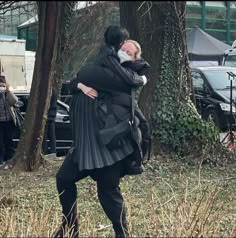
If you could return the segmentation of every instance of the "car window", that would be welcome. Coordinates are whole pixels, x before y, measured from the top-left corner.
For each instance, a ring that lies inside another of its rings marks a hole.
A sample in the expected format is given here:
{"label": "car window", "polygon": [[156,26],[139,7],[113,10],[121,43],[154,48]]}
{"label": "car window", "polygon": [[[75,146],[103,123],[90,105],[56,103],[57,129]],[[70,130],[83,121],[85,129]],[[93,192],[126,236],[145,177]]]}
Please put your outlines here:
{"label": "car window", "polygon": [[23,115],[25,114],[27,108],[29,97],[29,95],[15,95],[17,96],[20,103],[19,104],[23,105],[19,107],[21,108],[20,109]]}
{"label": "car window", "polygon": [[225,57],[225,60],[224,65],[227,66],[236,67],[236,55],[229,55]]}
{"label": "car window", "polygon": [[58,103],[57,106],[57,113],[64,115],[68,115],[68,113],[65,107],[64,107]]}
{"label": "car window", "polygon": [[[235,74],[236,76],[236,70],[232,69],[220,69],[218,70],[208,70],[204,71],[204,75],[205,75],[208,81],[212,87],[212,88],[217,89],[224,89],[228,87],[229,87],[230,83],[229,76],[227,73],[227,72],[231,72]],[[233,86],[235,86],[235,80],[233,80]]]}
{"label": "car window", "polygon": [[200,90],[203,91],[204,89],[204,81],[201,75],[197,72],[193,71],[192,73],[191,71],[191,75],[194,89],[196,90]]}

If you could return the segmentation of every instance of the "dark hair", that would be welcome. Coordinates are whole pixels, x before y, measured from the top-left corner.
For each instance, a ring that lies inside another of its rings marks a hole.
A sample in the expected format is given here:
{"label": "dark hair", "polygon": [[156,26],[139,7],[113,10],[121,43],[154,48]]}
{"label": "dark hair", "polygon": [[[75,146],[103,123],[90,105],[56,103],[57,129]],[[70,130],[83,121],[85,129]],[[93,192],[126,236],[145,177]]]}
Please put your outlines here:
{"label": "dark hair", "polygon": [[110,46],[114,46],[117,49],[119,49],[122,42],[123,42],[129,38],[129,32],[124,28],[119,26],[111,25],[106,30],[104,34],[105,43]]}
{"label": "dark hair", "polygon": [[6,83],[6,80],[4,75],[0,75],[0,83]]}

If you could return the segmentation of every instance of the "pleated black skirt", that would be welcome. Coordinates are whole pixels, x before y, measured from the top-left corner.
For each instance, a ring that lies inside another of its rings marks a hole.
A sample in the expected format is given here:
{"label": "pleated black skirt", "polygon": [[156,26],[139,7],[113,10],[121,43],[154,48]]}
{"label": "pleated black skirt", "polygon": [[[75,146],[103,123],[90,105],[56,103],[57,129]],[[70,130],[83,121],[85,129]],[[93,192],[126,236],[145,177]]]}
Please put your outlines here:
{"label": "pleated black skirt", "polygon": [[100,168],[111,165],[123,159],[133,152],[132,142],[127,138],[124,139],[124,146],[118,148],[110,151],[101,143],[97,134],[98,128],[96,120],[95,104],[95,100],[87,96],[82,93],[78,93],[73,96],[71,101],[70,114],[70,118],[72,127],[72,131],[74,143],[74,154],[73,158],[78,165],[78,170],[89,170],[97,168]]}

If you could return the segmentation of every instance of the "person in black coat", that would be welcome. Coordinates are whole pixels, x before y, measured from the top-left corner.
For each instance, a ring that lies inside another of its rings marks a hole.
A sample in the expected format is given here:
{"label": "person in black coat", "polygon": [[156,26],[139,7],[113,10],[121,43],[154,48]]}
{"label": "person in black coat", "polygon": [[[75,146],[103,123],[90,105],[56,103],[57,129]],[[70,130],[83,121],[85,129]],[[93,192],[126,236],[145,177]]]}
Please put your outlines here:
{"label": "person in black coat", "polygon": [[[89,176],[97,182],[97,191],[99,200],[108,218],[112,222],[116,237],[128,237],[128,229],[123,198],[119,185],[120,179],[124,173],[124,162],[128,155],[132,154],[134,150],[130,138],[124,138],[122,147],[110,151],[98,140],[97,135],[98,126],[96,119],[96,108],[98,101],[93,98],[86,96],[82,91],[77,89],[72,97],[70,108],[70,119],[73,130],[73,139],[74,143],[64,161],[56,176],[56,180],[58,192],[64,218],[60,227],[54,234],[54,237],[62,237],[67,225],[70,229],[70,236],[77,237],[78,233],[77,202],[76,203],[77,195],[76,182],[88,176]],[[104,35],[106,44],[99,53],[96,61],[98,65],[112,64],[117,73],[127,81],[133,84],[143,84],[143,80],[141,76],[122,67],[117,59],[117,52],[123,42],[128,39],[129,35],[126,29],[116,26],[110,26],[106,31]],[[97,96],[95,90],[93,90],[95,98]]]}
{"label": "person in black coat", "polygon": [[[56,153],[56,144],[55,125],[55,121],[57,110],[57,94],[55,89],[53,87],[50,101],[50,105],[48,110],[47,121],[45,127],[43,144],[43,150],[44,154],[47,154]],[[50,149],[48,149],[48,146],[49,145]],[[49,140],[49,144],[48,143],[48,139]]]}
{"label": "person in black coat", "polygon": [[[139,108],[136,100],[131,100],[131,90],[134,92],[133,88],[140,86],[134,82],[126,81],[106,67],[95,67],[94,65],[90,65],[79,71],[76,79],[72,80],[72,89],[75,93],[78,91],[76,84],[85,94],[93,98],[99,89],[99,96],[98,101],[102,104],[104,100],[107,107],[108,103],[103,94],[104,93],[107,97],[107,92],[109,92],[112,109],[112,113],[117,120],[114,125],[125,120],[130,117],[131,109],[131,101],[134,101],[134,119],[135,124],[132,128],[132,137],[135,142],[134,146],[136,151],[129,156],[130,160],[127,160],[126,173],[128,175],[140,174],[143,170],[142,162],[145,155],[150,147],[150,133],[148,123],[142,112]],[[134,71],[143,76],[144,83],[147,80],[144,75],[151,66],[141,58],[141,48],[137,41],[127,40],[118,52],[118,55],[121,65],[125,67],[126,69]],[[99,128],[112,128],[111,124],[108,126],[104,125],[113,118],[106,115],[106,121]],[[97,121],[104,116],[100,113],[98,116]],[[107,66],[110,65],[106,60]],[[108,114],[107,112],[102,114]],[[118,144],[120,142],[116,140]]]}

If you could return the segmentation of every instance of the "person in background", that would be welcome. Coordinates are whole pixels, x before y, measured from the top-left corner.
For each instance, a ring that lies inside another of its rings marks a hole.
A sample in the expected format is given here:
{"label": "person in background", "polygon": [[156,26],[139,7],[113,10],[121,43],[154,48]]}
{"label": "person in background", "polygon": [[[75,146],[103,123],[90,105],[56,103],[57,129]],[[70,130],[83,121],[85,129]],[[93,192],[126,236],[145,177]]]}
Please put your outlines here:
{"label": "person in background", "polygon": [[[43,150],[44,154],[51,154],[56,153],[56,144],[55,125],[55,121],[57,110],[57,94],[55,89],[53,87],[51,97],[50,104],[47,117],[47,121],[45,127],[44,137],[43,144]],[[48,147],[49,144],[50,150]],[[49,139],[49,143],[48,145],[48,141]]]}
{"label": "person in background", "polygon": [[16,124],[16,117],[14,112],[13,107],[18,101],[18,99],[10,89],[10,85],[6,82],[5,76],[1,75],[0,76],[0,166],[2,167],[5,163],[6,161],[10,160],[13,156],[15,151],[14,148],[13,140],[14,132],[16,128],[15,126]]}

